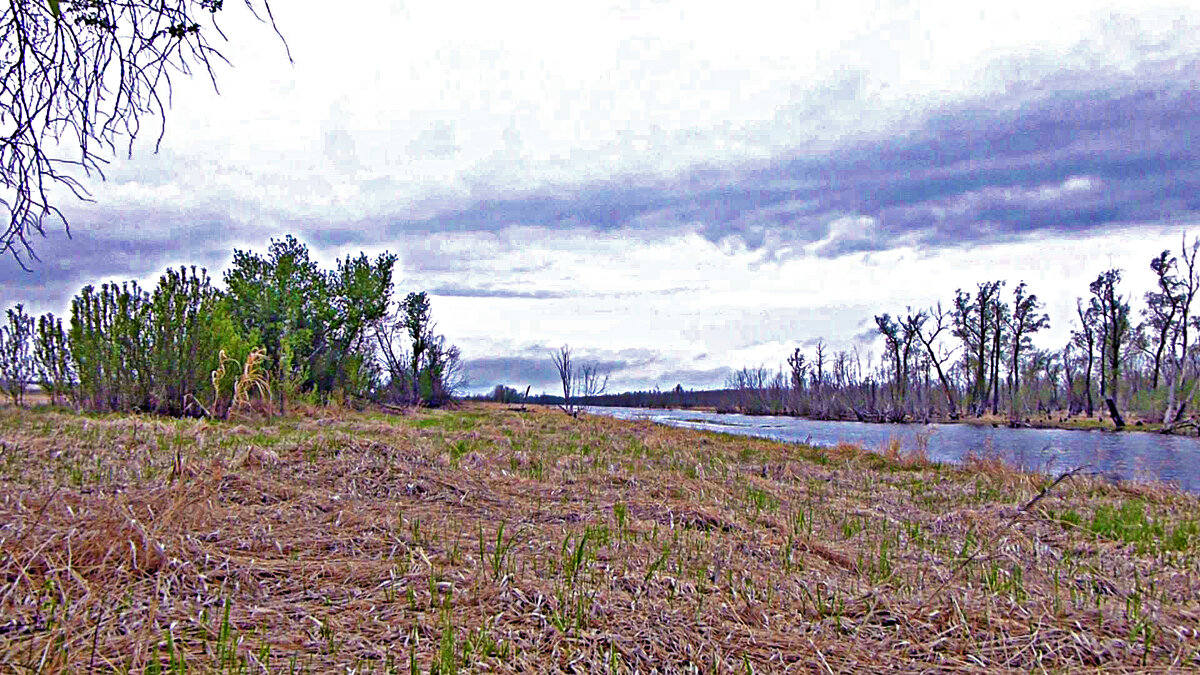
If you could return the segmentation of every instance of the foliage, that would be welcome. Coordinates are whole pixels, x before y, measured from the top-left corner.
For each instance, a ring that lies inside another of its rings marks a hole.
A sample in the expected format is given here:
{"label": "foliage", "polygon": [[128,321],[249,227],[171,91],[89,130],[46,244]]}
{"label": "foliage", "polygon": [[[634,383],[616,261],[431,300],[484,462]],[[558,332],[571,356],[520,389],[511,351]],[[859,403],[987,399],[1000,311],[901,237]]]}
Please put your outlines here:
{"label": "foliage", "polygon": [[272,240],[265,257],[249,251],[235,250],[233,264],[224,277],[235,324],[242,333],[258,335],[272,379],[282,385],[277,390],[281,410],[287,400],[310,390],[325,395],[337,388],[362,388],[364,361],[369,359],[368,326],[383,317],[390,303],[395,256],[385,252],[372,261],[365,254],[339,262],[336,270],[326,272],[311,258],[307,246],[289,234],[281,240]]}
{"label": "foliage", "polygon": [[431,324],[429,299],[424,291],[418,293],[410,292],[401,302],[399,308],[400,319],[411,344],[409,354],[411,368],[409,372],[411,386],[413,390],[412,400],[417,401],[421,400],[420,382],[421,376],[421,367],[428,347]]}
{"label": "foliage", "polygon": [[398,303],[394,311],[374,322],[374,333],[387,383],[381,383],[382,396],[390,401],[438,407],[445,404],[465,386],[462,370],[460,349],[453,345],[448,345],[444,336],[437,333],[428,296],[425,292],[411,292]]}

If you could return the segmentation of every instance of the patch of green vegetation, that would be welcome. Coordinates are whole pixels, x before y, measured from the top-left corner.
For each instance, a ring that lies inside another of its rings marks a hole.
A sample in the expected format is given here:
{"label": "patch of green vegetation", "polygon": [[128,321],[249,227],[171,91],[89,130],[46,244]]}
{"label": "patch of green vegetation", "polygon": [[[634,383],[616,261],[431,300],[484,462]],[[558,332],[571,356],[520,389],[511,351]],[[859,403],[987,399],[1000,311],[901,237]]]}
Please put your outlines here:
{"label": "patch of green vegetation", "polygon": [[753,508],[756,513],[767,511],[775,511],[779,509],[780,500],[768,491],[757,487],[752,486],[746,489],[746,500]]}
{"label": "patch of green vegetation", "polygon": [[1184,520],[1171,525],[1162,519],[1155,518],[1148,514],[1145,505],[1141,500],[1133,499],[1122,503],[1119,507],[1108,504],[1099,505],[1089,522],[1074,509],[1057,514],[1057,519],[1062,523],[1088,531],[1099,537],[1110,540],[1135,545],[1139,552],[1154,551],[1175,552],[1188,550],[1200,534],[1200,525],[1194,520]]}
{"label": "patch of green vegetation", "polygon": [[475,429],[485,416],[479,413],[460,411],[438,411],[428,413],[423,416],[409,421],[408,424],[414,429],[440,429],[446,431],[470,431]]}

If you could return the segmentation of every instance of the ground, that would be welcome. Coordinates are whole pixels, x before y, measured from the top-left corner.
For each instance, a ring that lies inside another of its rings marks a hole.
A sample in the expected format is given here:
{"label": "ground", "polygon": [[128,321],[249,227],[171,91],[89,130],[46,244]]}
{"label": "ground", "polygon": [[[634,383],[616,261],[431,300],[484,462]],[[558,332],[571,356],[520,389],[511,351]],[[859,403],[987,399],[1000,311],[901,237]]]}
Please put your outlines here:
{"label": "ground", "polygon": [[545,672],[746,672],[1132,670],[1200,668],[1200,499],[1161,485],[1111,485],[1081,474],[1062,479],[1016,472],[984,456],[957,467],[930,464],[917,449],[815,448],[590,416],[575,420],[553,409],[475,405],[398,415],[313,407],[284,418],[214,421],[0,409],[0,670],[18,672]]}

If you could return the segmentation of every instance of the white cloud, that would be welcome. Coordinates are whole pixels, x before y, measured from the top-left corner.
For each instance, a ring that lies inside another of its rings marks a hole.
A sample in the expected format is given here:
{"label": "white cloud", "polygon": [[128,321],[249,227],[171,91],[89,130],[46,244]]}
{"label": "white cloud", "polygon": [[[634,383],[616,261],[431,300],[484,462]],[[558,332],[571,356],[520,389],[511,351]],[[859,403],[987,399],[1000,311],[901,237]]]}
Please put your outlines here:
{"label": "white cloud", "polygon": [[[691,166],[770,157],[846,137],[893,132],[930,107],[968,96],[1002,92],[1065,68],[1123,71],[1151,57],[1196,52],[1191,37],[1200,25],[1200,9],[1183,3],[1066,2],[879,2],[869,0],[823,3],[627,2],[610,5],[539,2],[410,2],[330,9],[327,3],[295,1],[274,9],[297,62],[291,67],[271,32],[231,5],[224,20],[232,69],[218,67],[222,96],[215,96],[205,79],[177,80],[164,148],[171,163],[147,159],[148,143],[140,143],[134,162],[118,160],[111,173],[117,185],[146,161],[184,192],[205,192],[217,199],[254,202],[282,217],[357,218],[406,210],[423,198],[488,194],[503,190],[541,188],[621,175],[675,173]],[[174,195],[147,193],[137,199],[174,199]]]}

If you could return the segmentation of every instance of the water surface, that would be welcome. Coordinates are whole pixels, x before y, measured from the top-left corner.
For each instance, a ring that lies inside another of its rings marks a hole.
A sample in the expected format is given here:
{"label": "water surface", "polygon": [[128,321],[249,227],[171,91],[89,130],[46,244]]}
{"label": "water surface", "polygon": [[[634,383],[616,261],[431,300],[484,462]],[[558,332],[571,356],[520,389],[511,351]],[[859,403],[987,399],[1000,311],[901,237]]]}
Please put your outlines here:
{"label": "water surface", "polygon": [[968,453],[995,455],[1026,470],[1056,473],[1084,465],[1111,478],[1168,481],[1176,483],[1186,491],[1200,494],[1200,439],[1143,432],[1114,432],[1047,429],[1015,429],[963,424],[874,424],[855,422],[818,421],[787,417],[757,416],[696,411],[607,407],[592,407],[589,412],[627,419],[644,419],[669,425],[824,446],[847,442],[873,450],[883,449],[895,438],[905,450],[915,448],[919,442],[926,442],[929,459],[950,463],[959,462]]}

